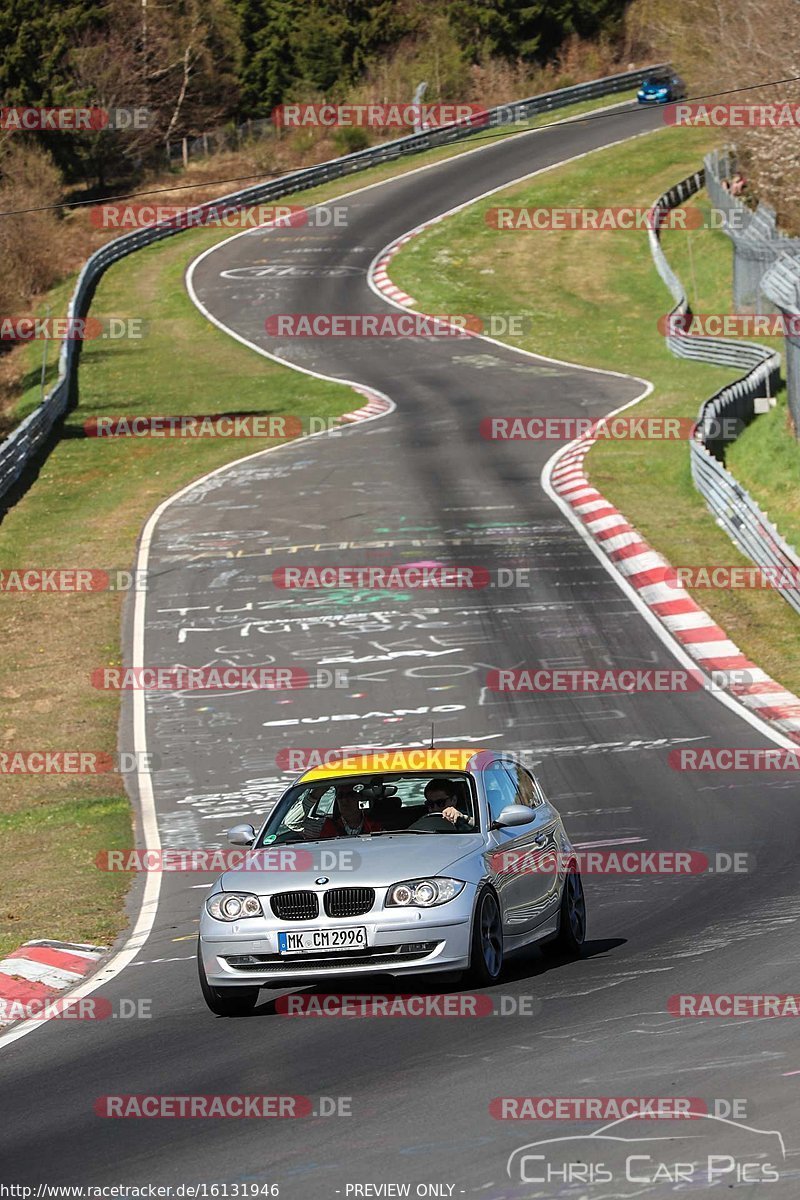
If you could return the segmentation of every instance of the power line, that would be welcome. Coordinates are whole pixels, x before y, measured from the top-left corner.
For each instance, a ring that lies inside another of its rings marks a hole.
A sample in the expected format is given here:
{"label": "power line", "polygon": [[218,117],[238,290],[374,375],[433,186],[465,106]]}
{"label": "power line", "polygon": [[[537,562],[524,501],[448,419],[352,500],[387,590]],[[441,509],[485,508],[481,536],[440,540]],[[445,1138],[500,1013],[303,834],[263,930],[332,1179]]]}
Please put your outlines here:
{"label": "power line", "polygon": [[[174,185],[107,196],[89,200],[66,202],[14,210],[0,211],[0,217],[29,214],[39,212],[95,206],[106,203],[185,190],[212,187],[263,179],[267,177],[279,178],[292,172],[280,171],[262,171],[252,175],[209,180],[190,184]],[[746,86],[686,98],[682,103],[707,100],[800,81],[800,75],[776,80],[769,80]],[[472,135],[471,141],[491,140],[508,136],[508,127],[502,127],[495,131]],[[610,117],[610,112],[597,112],[570,118],[573,123],[585,123]],[[562,123],[558,119],[526,132],[533,133],[543,132]],[[499,107],[513,108],[516,101]],[[213,199],[200,203],[211,204]],[[219,201],[225,197],[216,197]]]}

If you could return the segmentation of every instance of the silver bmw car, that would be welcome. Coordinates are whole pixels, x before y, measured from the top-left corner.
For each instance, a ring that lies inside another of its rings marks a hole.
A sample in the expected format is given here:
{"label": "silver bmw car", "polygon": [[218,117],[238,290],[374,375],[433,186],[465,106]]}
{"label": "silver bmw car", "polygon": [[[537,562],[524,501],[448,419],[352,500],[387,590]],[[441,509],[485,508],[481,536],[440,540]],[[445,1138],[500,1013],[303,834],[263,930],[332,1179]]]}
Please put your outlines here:
{"label": "silver bmw car", "polygon": [[559,816],[530,771],[503,754],[473,748],[388,751],[342,757],[334,763],[305,771],[283,795],[259,831],[245,824],[228,831],[231,844],[243,848],[241,864],[219,876],[202,906],[197,965],[207,1007],[220,1016],[244,1015],[256,1005],[260,988],[284,988],[356,976],[469,975],[473,984],[484,987],[499,979],[506,954],[537,942],[568,956],[580,955],[585,936],[586,908],[576,854]]}

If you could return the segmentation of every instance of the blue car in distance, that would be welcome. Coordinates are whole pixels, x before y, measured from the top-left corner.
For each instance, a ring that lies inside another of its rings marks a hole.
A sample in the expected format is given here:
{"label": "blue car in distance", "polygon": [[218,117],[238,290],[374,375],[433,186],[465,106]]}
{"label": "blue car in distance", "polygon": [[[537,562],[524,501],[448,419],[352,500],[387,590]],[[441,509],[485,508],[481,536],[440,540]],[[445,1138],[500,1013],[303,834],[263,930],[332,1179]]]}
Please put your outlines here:
{"label": "blue car in distance", "polygon": [[637,94],[637,100],[639,104],[655,104],[666,103],[684,98],[686,94],[685,82],[677,75],[669,72],[658,72],[646,78]]}

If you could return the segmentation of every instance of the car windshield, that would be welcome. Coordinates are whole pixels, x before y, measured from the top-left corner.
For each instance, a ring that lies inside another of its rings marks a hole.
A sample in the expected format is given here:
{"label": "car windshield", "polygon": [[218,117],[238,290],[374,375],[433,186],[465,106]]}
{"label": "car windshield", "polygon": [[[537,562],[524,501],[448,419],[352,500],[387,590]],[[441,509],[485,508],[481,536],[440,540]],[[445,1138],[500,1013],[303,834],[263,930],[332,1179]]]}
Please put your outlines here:
{"label": "car windshield", "polygon": [[655,86],[667,86],[670,82],[670,75],[655,75],[646,80],[646,85]]}
{"label": "car windshield", "polygon": [[472,780],[465,774],[426,773],[400,774],[385,774],[332,777],[295,785],[279,801],[266,826],[259,845],[397,833],[449,836],[474,832],[479,828],[476,800]]}

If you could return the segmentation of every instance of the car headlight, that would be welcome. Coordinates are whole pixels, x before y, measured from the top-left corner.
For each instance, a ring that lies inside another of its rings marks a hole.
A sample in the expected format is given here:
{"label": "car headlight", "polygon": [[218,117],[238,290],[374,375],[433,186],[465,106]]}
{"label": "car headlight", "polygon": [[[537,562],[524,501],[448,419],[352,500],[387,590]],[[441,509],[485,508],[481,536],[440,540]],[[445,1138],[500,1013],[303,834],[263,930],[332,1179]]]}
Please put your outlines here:
{"label": "car headlight", "polygon": [[263,916],[262,906],[258,897],[252,894],[220,892],[208,898],[206,902],[206,907],[209,914],[217,920],[226,921],[234,921],[240,918]]}
{"label": "car headlight", "polygon": [[444,903],[454,898],[463,890],[465,882],[445,877],[433,877],[431,878],[403,881],[392,886],[387,893],[385,905],[396,907],[430,907]]}

